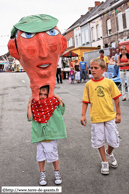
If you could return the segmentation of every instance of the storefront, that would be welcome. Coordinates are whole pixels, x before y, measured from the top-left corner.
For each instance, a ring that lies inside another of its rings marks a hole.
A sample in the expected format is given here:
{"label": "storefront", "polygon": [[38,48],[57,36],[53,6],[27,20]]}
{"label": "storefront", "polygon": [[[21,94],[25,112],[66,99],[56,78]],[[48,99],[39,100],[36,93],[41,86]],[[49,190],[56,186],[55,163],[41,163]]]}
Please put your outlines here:
{"label": "storefront", "polygon": [[70,51],[65,51],[62,55],[61,57],[64,58],[68,58],[69,62],[69,66],[61,69],[62,75],[62,79],[68,79],[69,75],[70,67],[72,64],[72,58],[78,57],[78,54],[74,52]]}
{"label": "storefront", "polygon": [[[83,57],[83,53],[85,52],[94,51],[92,50],[97,50],[100,48],[96,47],[79,47],[75,48],[68,50],[73,52],[77,54],[78,54],[78,60],[81,61],[81,57]],[[67,51],[67,52],[68,52],[68,51]]]}

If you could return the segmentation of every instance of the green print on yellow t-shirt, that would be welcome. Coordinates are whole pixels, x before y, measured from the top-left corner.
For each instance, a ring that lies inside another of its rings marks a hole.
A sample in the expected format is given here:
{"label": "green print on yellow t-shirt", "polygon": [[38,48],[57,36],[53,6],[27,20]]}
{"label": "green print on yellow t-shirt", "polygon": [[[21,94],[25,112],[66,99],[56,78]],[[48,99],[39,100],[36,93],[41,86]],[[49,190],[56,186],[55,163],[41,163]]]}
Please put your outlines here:
{"label": "green print on yellow t-shirt", "polygon": [[97,95],[98,97],[102,97],[105,96],[104,91],[104,87],[100,86],[96,86],[98,87],[94,89],[97,90]]}

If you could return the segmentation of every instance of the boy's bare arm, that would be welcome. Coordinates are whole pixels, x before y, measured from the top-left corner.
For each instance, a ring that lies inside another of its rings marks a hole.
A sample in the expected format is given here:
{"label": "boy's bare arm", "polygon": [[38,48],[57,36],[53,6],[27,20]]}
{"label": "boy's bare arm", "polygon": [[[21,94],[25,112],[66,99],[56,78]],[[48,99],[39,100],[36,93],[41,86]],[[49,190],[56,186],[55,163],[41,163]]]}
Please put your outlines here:
{"label": "boy's bare arm", "polygon": [[27,115],[28,119],[31,119],[32,113],[31,109],[32,99],[30,97],[28,104]]}
{"label": "boy's bare arm", "polygon": [[63,106],[63,102],[61,98],[57,95],[54,95],[55,98],[57,98],[61,106]]}
{"label": "boy's bare arm", "polygon": [[82,125],[86,126],[87,122],[86,117],[85,115],[87,110],[88,104],[89,103],[82,103],[82,114],[81,121],[80,121]]}
{"label": "boy's bare arm", "polygon": [[121,114],[120,103],[119,98],[115,99],[114,101],[116,109],[116,121],[114,122],[119,123],[121,122]]}
{"label": "boy's bare arm", "polygon": [[108,68],[108,63],[106,63],[106,72]]}

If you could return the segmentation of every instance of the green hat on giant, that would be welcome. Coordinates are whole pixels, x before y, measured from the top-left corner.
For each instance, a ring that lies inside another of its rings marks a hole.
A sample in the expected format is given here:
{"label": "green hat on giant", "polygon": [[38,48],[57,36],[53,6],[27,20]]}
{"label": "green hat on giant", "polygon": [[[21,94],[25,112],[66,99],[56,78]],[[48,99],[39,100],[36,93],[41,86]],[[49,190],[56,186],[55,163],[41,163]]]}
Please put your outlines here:
{"label": "green hat on giant", "polygon": [[53,28],[57,25],[58,21],[57,19],[49,15],[43,14],[39,14],[37,15],[32,15],[21,18],[21,19],[18,23],[17,22],[14,26],[11,31],[11,37],[12,39],[15,35],[17,31],[18,30],[19,30],[29,33],[37,33],[49,30]]}

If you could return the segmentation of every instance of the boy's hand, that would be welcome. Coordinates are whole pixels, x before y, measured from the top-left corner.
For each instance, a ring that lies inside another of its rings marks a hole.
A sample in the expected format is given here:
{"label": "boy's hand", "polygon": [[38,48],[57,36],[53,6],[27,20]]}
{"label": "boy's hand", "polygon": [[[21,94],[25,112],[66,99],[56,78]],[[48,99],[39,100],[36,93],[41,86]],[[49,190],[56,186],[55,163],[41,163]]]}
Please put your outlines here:
{"label": "boy's hand", "polygon": [[80,121],[82,125],[86,126],[87,123],[86,116],[82,116],[81,119],[81,121]]}
{"label": "boy's hand", "polygon": [[116,118],[115,122],[118,123],[122,122],[121,121],[121,115],[120,114],[116,114]]}
{"label": "boy's hand", "polygon": [[63,106],[63,102],[61,98],[57,95],[54,95],[54,97],[58,99],[58,100],[61,105],[62,106]]}
{"label": "boy's hand", "polygon": [[30,98],[28,104],[28,106],[31,106],[32,102],[32,98]]}

